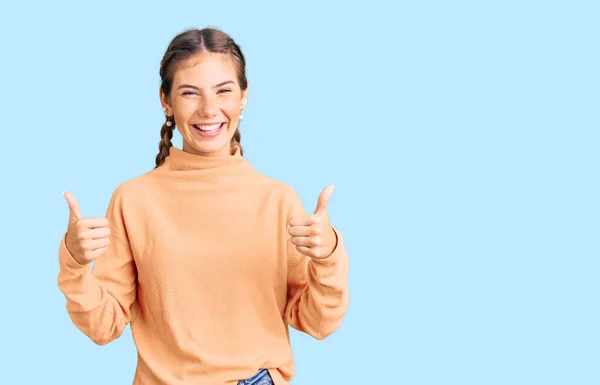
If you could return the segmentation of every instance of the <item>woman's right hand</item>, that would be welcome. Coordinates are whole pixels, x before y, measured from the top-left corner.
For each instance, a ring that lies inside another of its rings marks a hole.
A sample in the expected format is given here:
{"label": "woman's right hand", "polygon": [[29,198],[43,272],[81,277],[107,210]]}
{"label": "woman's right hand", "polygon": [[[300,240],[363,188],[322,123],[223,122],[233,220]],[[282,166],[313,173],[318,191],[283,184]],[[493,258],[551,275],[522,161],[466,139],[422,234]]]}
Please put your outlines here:
{"label": "woman's right hand", "polygon": [[88,264],[100,256],[105,252],[110,240],[110,230],[107,218],[103,217],[82,218],[77,200],[74,195],[68,192],[63,193],[68,204],[70,211],[68,227],[65,243],[68,250],[76,261],[82,265]]}

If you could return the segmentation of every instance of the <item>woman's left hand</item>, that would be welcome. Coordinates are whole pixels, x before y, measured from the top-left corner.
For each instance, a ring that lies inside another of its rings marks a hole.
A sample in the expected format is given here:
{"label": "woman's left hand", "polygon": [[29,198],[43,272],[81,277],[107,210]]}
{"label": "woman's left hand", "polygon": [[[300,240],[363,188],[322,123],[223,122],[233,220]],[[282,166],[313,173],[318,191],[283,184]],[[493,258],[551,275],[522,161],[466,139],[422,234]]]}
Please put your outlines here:
{"label": "woman's left hand", "polygon": [[289,233],[291,237],[291,241],[299,252],[309,257],[316,259],[320,259],[328,257],[334,250],[337,244],[337,237],[330,223],[327,210],[328,201],[335,186],[331,185],[322,190],[318,200],[317,206],[313,214],[291,217],[289,223]]}

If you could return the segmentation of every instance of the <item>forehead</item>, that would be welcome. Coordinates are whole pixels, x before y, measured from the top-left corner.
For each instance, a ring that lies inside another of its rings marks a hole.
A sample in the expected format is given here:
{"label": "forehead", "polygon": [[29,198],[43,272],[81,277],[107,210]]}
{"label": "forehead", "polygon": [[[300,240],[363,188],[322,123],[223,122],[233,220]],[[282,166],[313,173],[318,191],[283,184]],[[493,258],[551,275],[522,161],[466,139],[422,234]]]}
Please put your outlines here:
{"label": "forehead", "polygon": [[173,85],[176,86],[184,83],[196,85],[200,87],[210,87],[221,82],[229,80],[237,82],[235,65],[229,55],[203,52],[187,59],[178,65],[174,74]]}

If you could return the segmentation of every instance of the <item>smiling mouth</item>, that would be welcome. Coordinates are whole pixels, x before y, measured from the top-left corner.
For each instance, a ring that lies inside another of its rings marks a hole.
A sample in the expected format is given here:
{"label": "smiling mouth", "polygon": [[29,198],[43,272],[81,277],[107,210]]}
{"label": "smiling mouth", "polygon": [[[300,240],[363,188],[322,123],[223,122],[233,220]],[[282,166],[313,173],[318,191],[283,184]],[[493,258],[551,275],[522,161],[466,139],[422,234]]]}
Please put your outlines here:
{"label": "smiling mouth", "polygon": [[207,125],[203,125],[193,124],[193,127],[198,130],[204,132],[215,132],[222,128],[225,124],[225,122],[221,122],[223,123],[219,123]]}

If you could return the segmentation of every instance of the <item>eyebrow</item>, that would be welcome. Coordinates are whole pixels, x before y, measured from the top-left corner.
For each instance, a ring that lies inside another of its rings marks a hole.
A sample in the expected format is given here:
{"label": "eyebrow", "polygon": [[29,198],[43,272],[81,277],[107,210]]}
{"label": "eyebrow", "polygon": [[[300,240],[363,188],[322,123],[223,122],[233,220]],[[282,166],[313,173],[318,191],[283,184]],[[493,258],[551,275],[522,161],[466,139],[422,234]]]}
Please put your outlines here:
{"label": "eyebrow", "polygon": [[[179,86],[178,89],[187,88],[191,88],[196,90],[200,90],[202,89],[198,87],[193,85],[187,84],[183,84]],[[228,80],[220,83],[214,86],[213,87],[213,88],[217,88],[227,84],[233,84],[234,82],[230,80]]]}

